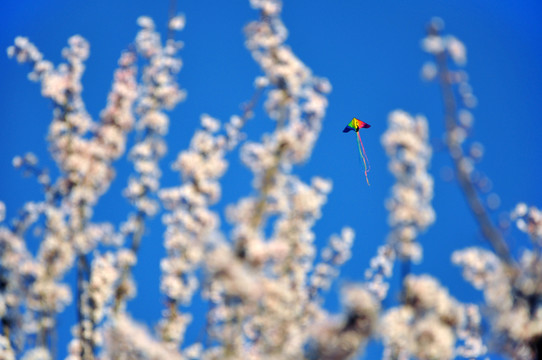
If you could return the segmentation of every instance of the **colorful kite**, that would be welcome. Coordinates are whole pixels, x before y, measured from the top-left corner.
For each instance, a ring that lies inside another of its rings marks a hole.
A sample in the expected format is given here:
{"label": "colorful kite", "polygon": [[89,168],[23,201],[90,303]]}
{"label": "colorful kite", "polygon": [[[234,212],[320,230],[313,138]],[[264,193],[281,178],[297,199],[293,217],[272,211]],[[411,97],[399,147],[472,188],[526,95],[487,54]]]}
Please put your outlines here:
{"label": "colorful kite", "polygon": [[367,156],[365,152],[364,148],[359,132],[360,128],[370,128],[370,125],[354,117],[348,125],[344,128],[343,132],[346,133],[352,130],[357,133],[357,139],[360,156],[363,161],[365,169],[365,175],[367,183],[370,186],[367,174],[370,170],[370,164]]}

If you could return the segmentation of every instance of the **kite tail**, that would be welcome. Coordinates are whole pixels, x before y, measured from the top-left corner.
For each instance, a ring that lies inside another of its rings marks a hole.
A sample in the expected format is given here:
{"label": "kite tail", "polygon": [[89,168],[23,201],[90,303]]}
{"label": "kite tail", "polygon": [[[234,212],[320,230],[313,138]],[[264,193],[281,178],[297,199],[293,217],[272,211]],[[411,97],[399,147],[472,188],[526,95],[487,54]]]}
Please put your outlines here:
{"label": "kite tail", "polygon": [[[359,152],[364,164],[365,171],[365,175],[367,183],[370,187],[370,185],[367,174],[370,169],[370,164],[368,169],[368,166],[367,168],[368,159],[368,157],[366,162],[366,158],[365,151],[363,145],[363,144],[360,137],[359,132],[357,132],[358,137],[357,138],[358,142],[358,146]],[[363,150],[363,155],[362,152],[362,148]]]}
{"label": "kite tail", "polygon": [[359,131],[358,134],[357,133],[363,152],[363,154],[365,158],[367,161],[368,169],[367,167],[367,172],[369,172],[371,168],[369,160],[365,152],[365,150],[359,134]]}

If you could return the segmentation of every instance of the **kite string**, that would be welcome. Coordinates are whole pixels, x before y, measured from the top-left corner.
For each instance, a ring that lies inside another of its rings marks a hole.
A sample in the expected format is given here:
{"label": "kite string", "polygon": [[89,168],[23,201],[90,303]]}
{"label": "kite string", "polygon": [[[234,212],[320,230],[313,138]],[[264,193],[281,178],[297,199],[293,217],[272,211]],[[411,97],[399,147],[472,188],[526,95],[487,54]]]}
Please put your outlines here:
{"label": "kite string", "polygon": [[[361,139],[358,131],[357,135],[358,135],[357,139],[358,144],[358,148],[359,152],[364,164],[365,171],[365,175],[367,183],[370,186],[367,173],[370,170],[368,170],[366,161],[364,156],[362,155],[365,154],[364,148],[363,150],[363,154],[362,153],[363,143],[362,145]],[[368,163],[368,158],[367,161]]]}

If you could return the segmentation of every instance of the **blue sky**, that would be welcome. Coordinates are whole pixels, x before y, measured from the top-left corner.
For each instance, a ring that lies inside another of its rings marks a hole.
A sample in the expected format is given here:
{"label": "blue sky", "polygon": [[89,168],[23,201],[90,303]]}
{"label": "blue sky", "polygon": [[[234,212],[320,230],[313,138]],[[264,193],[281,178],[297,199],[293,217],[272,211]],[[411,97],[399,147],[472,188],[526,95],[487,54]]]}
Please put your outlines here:
{"label": "blue sky", "polygon": [[[297,0],[284,3],[283,19],[290,33],[287,42],[297,56],[319,76],[327,77],[333,86],[323,130],[310,160],[295,171],[304,179],[319,175],[333,180],[334,188],[316,230],[318,244],[323,244],[330,235],[348,224],[355,229],[357,236],[352,259],[344,266],[342,281],[360,281],[377,246],[384,242],[388,229],[384,204],[393,181],[379,138],[386,129],[388,112],[399,108],[414,114],[423,114],[428,118],[432,142],[438,145],[443,129],[441,97],[436,84],[422,82],[419,75],[422,64],[431,58],[419,49],[425,26],[432,16],[444,18],[447,32],[462,40],[468,49],[467,71],[479,104],[473,111],[475,118],[473,138],[485,146],[485,157],[477,167],[492,179],[494,192],[500,196],[502,206],[493,213],[495,220],[521,200],[542,207],[541,135],[542,93],[542,3],[536,0],[460,1],[419,0],[415,1],[359,1]],[[244,0],[220,1],[179,1],[178,10],[186,15],[187,25],[178,38],[186,42],[181,54],[184,64],[178,80],[189,96],[171,114],[168,154],[162,162],[164,186],[176,185],[179,177],[168,169],[178,151],[186,148],[203,112],[223,120],[239,112],[239,105],[251,98],[253,78],[261,72],[244,46],[243,25],[259,16]],[[6,49],[17,35],[28,36],[49,60],[59,63],[62,49],[71,35],[80,34],[90,42],[91,51],[83,81],[87,109],[95,119],[103,107],[120,52],[132,41],[137,30],[136,20],[141,14],[153,17],[159,29],[165,30],[169,1],[156,2],[133,0],[102,1],[56,0],[4,0],[0,5],[0,49]],[[23,178],[10,164],[13,156],[32,151],[49,167],[55,168],[47,153],[46,131],[51,117],[51,104],[39,96],[39,86],[25,79],[28,69],[7,58],[5,52],[0,57],[0,199],[6,203],[9,217],[13,217],[24,202],[41,199],[39,187],[32,179]],[[412,271],[432,273],[443,282],[459,300],[470,301],[479,298],[449,261],[451,251],[469,246],[484,244],[455,183],[441,181],[441,170],[451,164],[446,152],[434,150],[431,171],[436,181],[433,205],[437,214],[436,222],[421,239],[424,249],[424,261]],[[162,309],[158,286],[158,263],[163,251],[161,242],[162,230],[156,217],[145,240],[135,273],[138,278],[139,299],[129,305],[134,317],[151,325]],[[97,220],[118,222],[129,207],[119,196],[130,170],[130,164],[120,161],[118,177],[109,192],[98,205]],[[223,199],[216,210],[251,192],[249,173],[234,155],[223,185]],[[367,187],[361,171],[354,137],[340,132],[353,115],[373,125],[362,137],[372,166],[370,174],[371,187]],[[258,139],[263,130],[271,129],[271,124],[260,107],[246,129],[251,139]],[[519,250],[527,241],[513,228],[507,235],[514,249]],[[337,309],[336,296],[329,296],[330,308]],[[60,339],[66,339],[69,330],[63,326]]]}

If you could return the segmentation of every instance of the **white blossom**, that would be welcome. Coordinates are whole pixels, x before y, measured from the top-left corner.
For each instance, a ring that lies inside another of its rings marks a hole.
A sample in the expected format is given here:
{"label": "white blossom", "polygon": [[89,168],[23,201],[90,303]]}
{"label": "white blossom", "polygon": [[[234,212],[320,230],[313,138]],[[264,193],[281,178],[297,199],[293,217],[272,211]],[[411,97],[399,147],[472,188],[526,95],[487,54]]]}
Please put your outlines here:
{"label": "white blossom", "polygon": [[428,62],[423,65],[421,72],[421,75],[424,80],[429,81],[433,80],[437,75],[438,74],[437,69],[435,64],[431,62]]}
{"label": "white blossom", "polygon": [[171,29],[178,31],[182,30],[185,26],[185,24],[186,20],[184,15],[178,15],[170,19],[168,26]]}
{"label": "white blossom", "polygon": [[466,48],[464,44],[454,36],[447,36],[445,40],[447,50],[454,61],[457,65],[463,65],[467,62],[466,53]]}

